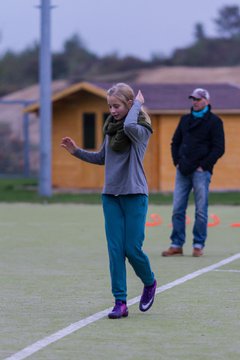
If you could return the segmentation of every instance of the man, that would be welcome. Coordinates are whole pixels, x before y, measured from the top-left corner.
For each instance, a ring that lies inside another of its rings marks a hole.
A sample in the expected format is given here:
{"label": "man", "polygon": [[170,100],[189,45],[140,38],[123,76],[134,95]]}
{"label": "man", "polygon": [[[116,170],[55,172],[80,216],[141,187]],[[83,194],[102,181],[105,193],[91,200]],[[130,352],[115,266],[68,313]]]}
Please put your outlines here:
{"label": "man", "polygon": [[208,91],[202,88],[198,88],[193,91],[189,97],[192,102],[191,113],[182,116],[173,136],[171,146],[171,151],[174,165],[176,166],[176,174],[173,205],[172,223],[171,244],[167,250],[162,252],[162,256],[170,256],[183,255],[183,246],[185,242],[185,225],[186,211],[190,192],[193,188],[195,207],[195,218],[193,230],[193,247],[192,256],[197,257],[202,256],[207,234],[208,212],[208,202],[209,186],[214,166],[217,161],[224,153],[224,132],[222,120],[211,111],[210,96]]}

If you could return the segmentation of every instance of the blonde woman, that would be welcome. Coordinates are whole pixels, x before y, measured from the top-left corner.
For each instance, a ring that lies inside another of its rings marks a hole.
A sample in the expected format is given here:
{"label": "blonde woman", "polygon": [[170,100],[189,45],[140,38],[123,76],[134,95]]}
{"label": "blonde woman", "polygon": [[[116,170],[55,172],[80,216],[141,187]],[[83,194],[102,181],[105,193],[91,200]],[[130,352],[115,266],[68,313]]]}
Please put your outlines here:
{"label": "blonde woman", "polygon": [[144,286],[139,306],[140,311],[147,311],[153,304],[157,284],[147,256],[142,249],[145,233],[145,224],[148,205],[148,188],[143,166],[143,160],[149,139],[152,133],[150,118],[142,109],[144,98],[140,90],[135,98],[133,89],[129,85],[120,82],[107,90],[107,100],[110,112],[104,126],[104,140],[99,152],[92,152],[80,149],[72,139],[66,136],[62,140],[61,146],[74,156],[84,161],[100,165],[105,165],[105,180],[102,195],[102,200],[108,249],[110,269],[112,293],[115,299],[115,305],[107,317],[114,319],[128,316],[127,297],[126,257]]}

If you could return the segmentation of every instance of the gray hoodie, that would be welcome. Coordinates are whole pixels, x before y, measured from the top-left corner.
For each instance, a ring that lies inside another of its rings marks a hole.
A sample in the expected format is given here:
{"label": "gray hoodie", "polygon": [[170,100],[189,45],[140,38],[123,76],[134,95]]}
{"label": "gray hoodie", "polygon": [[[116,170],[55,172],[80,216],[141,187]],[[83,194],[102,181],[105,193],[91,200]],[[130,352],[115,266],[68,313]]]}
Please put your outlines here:
{"label": "gray hoodie", "polygon": [[139,113],[141,109],[141,103],[137,100],[135,100],[133,105],[129,111],[124,122],[124,131],[131,141],[131,145],[129,149],[123,152],[117,152],[112,150],[109,145],[109,136],[106,134],[103,144],[98,152],[91,152],[79,148],[75,151],[74,156],[84,161],[100,165],[105,165],[105,181],[102,193],[105,194],[117,195],[138,194],[143,194],[148,195],[148,187],[146,178],[143,167],[143,159],[151,133],[147,128],[137,123]]}

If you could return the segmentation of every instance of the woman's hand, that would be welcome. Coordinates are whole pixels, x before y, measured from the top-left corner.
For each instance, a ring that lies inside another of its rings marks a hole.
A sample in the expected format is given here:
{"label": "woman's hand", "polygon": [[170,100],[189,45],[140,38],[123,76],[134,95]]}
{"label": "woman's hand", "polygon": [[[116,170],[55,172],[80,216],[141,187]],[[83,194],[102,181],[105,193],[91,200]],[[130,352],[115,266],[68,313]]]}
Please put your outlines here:
{"label": "woman's hand", "polygon": [[69,153],[73,154],[77,149],[78,148],[74,140],[69,137],[63,137],[61,143],[61,147],[65,148]]}
{"label": "woman's hand", "polygon": [[143,105],[144,103],[144,98],[140,89],[137,94],[136,99],[137,100]]}

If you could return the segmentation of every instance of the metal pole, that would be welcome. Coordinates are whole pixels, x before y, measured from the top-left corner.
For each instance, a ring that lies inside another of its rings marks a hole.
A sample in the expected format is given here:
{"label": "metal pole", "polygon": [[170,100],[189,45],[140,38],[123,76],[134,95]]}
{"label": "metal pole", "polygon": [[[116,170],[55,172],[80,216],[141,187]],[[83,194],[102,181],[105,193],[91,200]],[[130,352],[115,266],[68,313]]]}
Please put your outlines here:
{"label": "metal pole", "polygon": [[51,9],[50,4],[50,0],[41,0],[41,35],[40,58],[40,164],[39,187],[39,195],[50,197],[52,194],[51,167],[52,149],[51,145],[52,139],[51,140],[52,132],[52,115],[51,92],[51,79],[52,81],[51,65],[50,32],[50,13]]}
{"label": "metal pole", "polygon": [[29,158],[30,150],[29,131],[29,114],[25,112],[23,116],[23,125],[24,143],[24,175],[25,177],[29,177],[30,173],[30,165]]}

